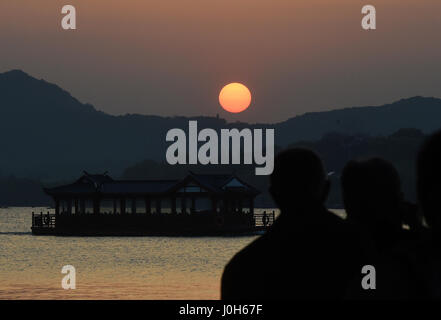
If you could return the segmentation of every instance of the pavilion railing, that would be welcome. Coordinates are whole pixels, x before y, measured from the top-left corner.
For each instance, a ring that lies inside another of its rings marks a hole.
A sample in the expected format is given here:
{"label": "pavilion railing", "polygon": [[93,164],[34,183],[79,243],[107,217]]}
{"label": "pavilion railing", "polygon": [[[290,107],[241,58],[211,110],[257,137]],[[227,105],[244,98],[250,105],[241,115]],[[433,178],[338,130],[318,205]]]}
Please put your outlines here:
{"label": "pavilion railing", "polygon": [[[56,222],[56,214],[45,213],[39,212],[41,213],[36,213],[32,212],[32,227],[51,228],[55,228]],[[269,227],[274,224],[275,218],[275,213],[273,210],[272,212],[268,211],[269,212],[263,211],[265,212],[254,213],[254,223],[255,227]]]}
{"label": "pavilion railing", "polygon": [[40,213],[40,214],[32,212],[32,226],[35,227],[51,228],[55,228],[56,218],[55,214],[51,214],[49,213],[45,214],[41,212]]}
{"label": "pavilion railing", "polygon": [[272,225],[274,223],[275,219],[275,212],[273,211],[271,212],[267,211],[269,212],[263,211],[265,212],[254,213],[254,218],[255,226],[258,227],[268,227]]}

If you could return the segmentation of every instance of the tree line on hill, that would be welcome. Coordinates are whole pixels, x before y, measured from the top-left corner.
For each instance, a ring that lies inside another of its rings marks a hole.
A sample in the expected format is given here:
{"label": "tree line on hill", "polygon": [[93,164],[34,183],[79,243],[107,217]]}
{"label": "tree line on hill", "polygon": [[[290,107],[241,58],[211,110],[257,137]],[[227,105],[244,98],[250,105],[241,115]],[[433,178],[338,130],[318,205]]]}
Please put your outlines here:
{"label": "tree line on hill", "polygon": [[[301,141],[290,144],[287,148],[296,147],[302,147],[314,150],[322,157],[328,172],[332,187],[328,200],[328,206],[334,208],[342,208],[342,204],[340,184],[340,175],[345,164],[352,159],[375,157],[380,157],[390,161],[396,166],[402,180],[402,186],[406,199],[410,201],[416,201],[415,182],[415,160],[418,149],[425,137],[419,129],[401,129],[391,135],[374,137],[363,135],[347,135],[339,133],[330,133],[323,136],[320,140],[312,141]],[[234,172],[240,177],[263,192],[256,200],[256,207],[275,207],[267,191],[269,180],[267,176],[255,176],[254,171],[254,165],[224,165],[220,166],[212,165],[190,165],[172,166],[150,160],[146,160],[126,169],[123,174],[123,179],[167,179],[180,178],[186,175],[189,170],[200,173],[229,173]],[[282,150],[278,146],[276,152]]]}
{"label": "tree line on hill", "polygon": [[[403,191],[407,200],[412,201],[416,200],[415,183],[415,160],[418,149],[425,137],[419,129],[401,129],[391,135],[373,137],[365,135],[347,135],[339,133],[330,133],[315,141],[300,141],[291,144],[287,147],[304,147],[316,151],[322,158],[329,173],[329,177],[332,186],[328,201],[328,206],[334,208],[342,208],[342,201],[340,193],[340,174],[345,164],[351,159],[375,157],[380,157],[391,161],[396,167],[402,180]],[[254,165],[171,165],[152,160],[145,160],[125,169],[121,176],[114,176],[115,179],[178,179],[183,177],[190,171],[198,173],[234,173],[258,189],[262,192],[256,200],[256,207],[273,207],[274,205],[267,191],[269,179],[267,176],[255,176]],[[37,180],[19,178],[11,176],[0,176],[0,206],[44,206],[51,205],[52,201],[42,190],[43,184]],[[57,183],[51,183],[50,186],[67,183],[61,181]],[[276,148],[276,153],[281,150],[280,146]]]}

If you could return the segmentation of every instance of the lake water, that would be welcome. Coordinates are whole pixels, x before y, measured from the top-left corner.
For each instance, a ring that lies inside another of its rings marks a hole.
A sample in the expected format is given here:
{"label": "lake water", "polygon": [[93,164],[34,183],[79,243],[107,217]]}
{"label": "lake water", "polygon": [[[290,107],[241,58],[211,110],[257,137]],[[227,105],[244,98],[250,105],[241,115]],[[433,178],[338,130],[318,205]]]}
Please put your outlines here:
{"label": "lake water", "polygon": [[[256,238],[255,236],[247,237],[204,237],[200,238],[152,237],[70,237],[34,236],[30,233],[31,221],[31,212],[47,212],[47,208],[9,208],[0,210],[0,299],[220,299],[220,280],[224,266],[237,252]],[[64,265],[73,265],[76,270],[76,290],[65,290],[60,286],[63,275],[60,271]]]}
{"label": "lake water", "polygon": [[[213,237],[191,238],[147,237],[68,237],[34,236],[30,233],[31,221],[31,212],[48,212],[46,208],[9,208],[0,210],[0,299],[220,299],[220,279],[225,264],[241,249],[257,237]],[[62,266],[71,264],[76,268],[76,290],[65,290],[60,286],[63,275],[61,271]]]}

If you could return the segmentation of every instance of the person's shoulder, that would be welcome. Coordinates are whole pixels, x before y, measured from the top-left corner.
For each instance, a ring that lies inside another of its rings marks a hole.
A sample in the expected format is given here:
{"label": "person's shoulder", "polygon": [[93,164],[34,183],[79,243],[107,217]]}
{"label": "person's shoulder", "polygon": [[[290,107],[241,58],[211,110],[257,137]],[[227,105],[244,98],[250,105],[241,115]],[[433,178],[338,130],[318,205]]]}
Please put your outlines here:
{"label": "person's shoulder", "polygon": [[248,297],[252,297],[257,294],[256,281],[262,266],[265,262],[262,258],[262,250],[264,250],[266,241],[264,235],[255,240],[236,254],[227,264],[224,269],[221,282],[221,293],[222,299],[240,299]]}
{"label": "person's shoulder", "polygon": [[368,256],[373,249],[373,245],[371,237],[369,233],[363,228],[358,224],[351,221],[347,219],[342,218],[329,211],[328,219],[328,224],[329,230],[333,238],[333,241],[337,241],[340,242],[340,246],[346,250],[354,251],[363,252],[363,255]]}
{"label": "person's shoulder", "polygon": [[260,258],[264,250],[266,250],[268,240],[266,234],[256,239],[241,250],[231,259],[226,268],[231,268],[237,265],[239,265],[241,269],[246,264],[250,263],[254,263],[254,260]]}
{"label": "person's shoulder", "polygon": [[352,227],[348,222],[348,221],[340,217],[331,211],[327,209],[324,209],[322,213],[322,224],[328,229],[334,233],[340,233],[344,232],[346,233],[350,231],[351,231]]}

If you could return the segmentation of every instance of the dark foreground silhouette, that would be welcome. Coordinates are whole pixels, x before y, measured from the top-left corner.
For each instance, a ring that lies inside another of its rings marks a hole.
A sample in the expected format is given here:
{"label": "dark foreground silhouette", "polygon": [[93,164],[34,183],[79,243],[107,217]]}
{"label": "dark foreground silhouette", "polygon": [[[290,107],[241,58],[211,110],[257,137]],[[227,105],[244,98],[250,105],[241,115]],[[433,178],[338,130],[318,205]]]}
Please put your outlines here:
{"label": "dark foreground silhouette", "polygon": [[429,137],[420,150],[417,160],[417,188],[418,200],[425,219],[431,231],[424,237],[419,248],[417,257],[420,277],[424,288],[428,298],[435,299],[441,299],[441,131],[438,132]]}
{"label": "dark foreground silhouette", "polygon": [[[344,221],[325,209],[324,205],[329,189],[329,183],[320,159],[313,152],[303,149],[293,149],[282,152],[275,158],[275,168],[270,180],[270,192],[281,211],[281,215],[267,233],[253,242],[234,257],[225,268],[222,280],[222,290],[221,295],[223,299],[441,299],[441,130],[428,138],[419,151],[417,159],[417,182],[418,206],[404,201],[399,174],[392,164],[379,158],[348,162],[341,175],[342,191],[347,217]],[[362,271],[364,266],[374,266],[376,275],[366,291],[366,271]]]}
{"label": "dark foreground silhouette", "polygon": [[[353,283],[348,294],[348,298],[405,299],[417,298],[421,293],[419,286],[416,265],[416,246],[422,230],[415,206],[404,202],[400,179],[397,171],[392,164],[385,160],[377,158],[373,158],[362,161],[350,161],[343,170],[341,178],[343,197],[348,220],[365,240],[365,245],[368,245],[370,264],[376,267],[376,281],[379,285],[373,290],[364,290],[358,281]],[[407,224],[409,229],[403,229],[403,224]]]}
{"label": "dark foreground silhouette", "polygon": [[281,211],[281,215],[270,230],[236,255],[226,267],[222,279],[222,299],[340,299],[346,296],[348,287],[360,274],[360,270],[367,260],[361,241],[347,222],[325,209],[324,205],[329,189],[326,173],[319,157],[311,151],[303,149],[292,149],[280,153],[275,160],[275,167],[270,179],[270,192]]}

